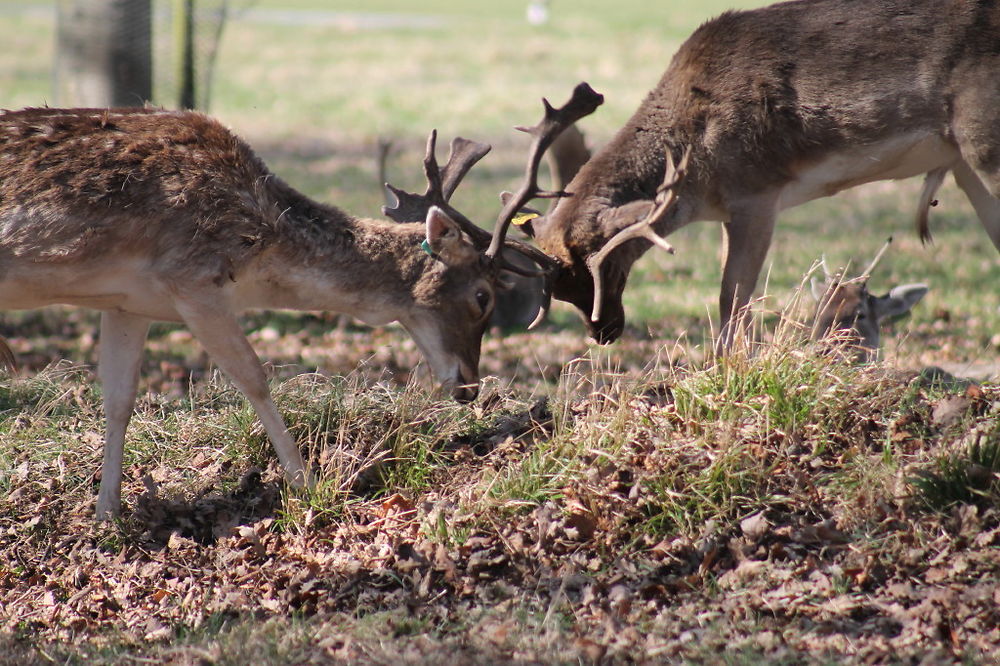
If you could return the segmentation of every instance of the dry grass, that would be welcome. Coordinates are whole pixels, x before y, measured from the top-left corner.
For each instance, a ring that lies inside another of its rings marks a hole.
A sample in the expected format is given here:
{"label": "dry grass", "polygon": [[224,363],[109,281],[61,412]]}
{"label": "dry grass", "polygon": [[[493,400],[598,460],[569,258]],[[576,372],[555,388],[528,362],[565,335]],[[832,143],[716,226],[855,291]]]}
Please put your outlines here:
{"label": "dry grass", "polygon": [[[68,661],[237,663],[251,653],[267,664],[330,658],[389,663],[402,651],[419,664],[447,654],[468,663],[515,659],[540,662],[610,659],[713,661],[725,646],[731,659],[798,662],[934,654],[943,659],[996,657],[999,643],[988,582],[998,574],[994,553],[1000,533],[995,487],[969,484],[969,474],[995,474],[997,388],[938,385],[881,366],[857,367],[805,344],[792,327],[767,345],[712,365],[659,362],[636,369],[590,353],[567,365],[543,399],[493,381],[472,407],[443,402],[414,382],[401,387],[371,383],[363,372],[341,379],[305,373],[276,385],[277,401],[321,480],[311,492],[282,489],[271,452],[247,404],[211,373],[184,397],[143,401],[129,440],[125,520],[113,526],[91,523],[100,426],[97,394],[86,386],[86,372],[56,368],[0,386],[6,447],[0,538],[0,594],[11,653],[32,661],[48,656]],[[966,492],[928,512],[926,480],[933,473]],[[948,613],[948,637],[940,639],[941,612]],[[966,464],[970,441],[980,448]]]}

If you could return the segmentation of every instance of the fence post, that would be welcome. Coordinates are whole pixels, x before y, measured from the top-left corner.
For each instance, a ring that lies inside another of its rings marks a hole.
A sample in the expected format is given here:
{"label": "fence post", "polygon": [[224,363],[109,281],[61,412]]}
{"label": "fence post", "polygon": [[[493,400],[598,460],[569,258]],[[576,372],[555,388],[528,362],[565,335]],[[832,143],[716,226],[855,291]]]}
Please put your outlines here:
{"label": "fence post", "polygon": [[58,105],[99,107],[120,106],[140,106],[152,98],[151,0],[64,0],[58,4],[55,99]]}

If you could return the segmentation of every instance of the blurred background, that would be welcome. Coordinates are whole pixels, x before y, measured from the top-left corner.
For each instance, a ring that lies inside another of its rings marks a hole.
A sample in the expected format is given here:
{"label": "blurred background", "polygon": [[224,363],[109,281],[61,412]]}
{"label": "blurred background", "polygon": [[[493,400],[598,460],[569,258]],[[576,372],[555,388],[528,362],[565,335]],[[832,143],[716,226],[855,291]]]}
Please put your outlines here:
{"label": "blurred background", "polygon": [[[679,45],[699,24],[724,10],[766,3],[728,0],[583,0],[407,1],[235,0],[0,0],[0,107],[138,104],[146,98],[159,107],[194,107],[218,118],[250,143],[276,173],[307,194],[360,216],[378,216],[384,197],[380,183],[380,146],[390,146],[381,168],[394,185],[423,191],[421,160],[427,132],[437,127],[442,145],[458,134],[495,146],[459,190],[453,202],[470,217],[489,227],[498,210],[497,193],[518,183],[528,142],[513,126],[534,124],[541,116],[541,97],[561,105],[577,82],[585,80],[606,97],[605,105],[580,124],[589,145],[597,149],[622,125],[659,78]],[[821,255],[832,266],[864,266],[891,233],[897,239],[870,286],[880,293],[901,282],[929,282],[932,291],[894,336],[886,336],[887,355],[910,365],[944,359],[969,363],[996,357],[1000,345],[998,301],[1000,258],[950,180],[931,216],[936,244],[923,248],[912,229],[920,182],[877,183],[788,211],[782,215],[769,260],[764,310],[781,312]],[[681,353],[698,356],[712,334],[720,275],[721,231],[715,223],[696,223],[672,236],[676,256],[649,253],[637,264],[625,296],[630,331],[606,353],[624,360],[634,345],[636,364],[675,342],[683,342]],[[485,371],[546,376],[589,347],[581,324],[569,306],[557,306],[549,326],[534,337],[510,328],[484,346]],[[262,356],[290,360],[309,352],[306,363],[341,369],[361,356],[386,364],[380,343],[345,353],[343,363],[332,363],[333,351],[311,352],[332,325],[351,332],[351,326],[327,317],[275,315],[249,320]],[[356,343],[388,335],[386,344],[407,351],[392,329],[358,335]],[[296,349],[286,335],[317,326]],[[161,335],[177,341],[184,335],[166,326]],[[409,357],[394,360],[405,378]],[[536,359],[524,359],[527,345]]]}

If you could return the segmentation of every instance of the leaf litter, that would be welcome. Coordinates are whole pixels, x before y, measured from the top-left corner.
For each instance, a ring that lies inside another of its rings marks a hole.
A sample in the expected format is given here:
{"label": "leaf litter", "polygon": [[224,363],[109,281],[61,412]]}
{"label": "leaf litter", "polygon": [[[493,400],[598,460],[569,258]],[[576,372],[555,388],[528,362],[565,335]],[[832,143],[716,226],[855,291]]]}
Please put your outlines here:
{"label": "leaf litter", "polygon": [[[0,662],[25,663],[85,656],[114,645],[120,663],[224,663],[240,641],[239,627],[274,628],[294,644],[278,649],[276,662],[438,663],[445,655],[461,663],[641,663],[761,660],[777,663],[944,663],[1000,659],[1000,505],[959,503],[937,512],[922,509],[903,480],[911,467],[962,445],[972,435],[997,438],[997,388],[976,385],[941,395],[906,378],[854,376],[862,384],[823,421],[780,430],[749,419],[712,422],[694,420],[679,407],[675,382],[683,381],[683,369],[636,391],[585,381],[561,397],[522,399],[502,388],[473,407],[475,424],[440,440],[429,482],[394,488],[382,482],[355,487],[332,515],[309,506],[292,513],[297,496],[283,486],[273,463],[262,469],[208,453],[191,458],[186,482],[171,461],[144,468],[126,491],[135,503],[118,524],[93,524],[94,479],[81,479],[64,460],[39,461],[27,451],[9,451],[0,519],[0,655]],[[500,488],[531,464],[542,467],[531,493]],[[889,441],[899,461],[866,493],[867,471],[885,457]],[[84,423],[82,467],[96,469],[100,442]],[[695,482],[721,465],[741,486]],[[376,633],[358,623],[377,617]],[[356,434],[363,439],[380,436],[373,428]]]}

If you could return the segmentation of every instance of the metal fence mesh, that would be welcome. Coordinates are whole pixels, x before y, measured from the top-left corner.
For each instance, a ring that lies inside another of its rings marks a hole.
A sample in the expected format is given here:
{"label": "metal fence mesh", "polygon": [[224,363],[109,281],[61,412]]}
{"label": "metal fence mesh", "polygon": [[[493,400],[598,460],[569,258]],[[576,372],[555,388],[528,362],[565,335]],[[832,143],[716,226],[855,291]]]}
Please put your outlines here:
{"label": "metal fence mesh", "polygon": [[[206,110],[211,102],[212,80],[217,53],[227,19],[253,4],[253,0],[150,0],[149,17],[139,16],[134,25],[124,22],[115,32],[115,38],[127,43],[132,41],[133,33],[150,30],[152,80],[152,102],[157,105],[172,108],[186,105]],[[65,104],[75,82],[66,80],[76,75],[58,66],[53,69],[53,87],[58,103]],[[57,26],[73,20],[74,10],[88,0],[55,0]]]}

